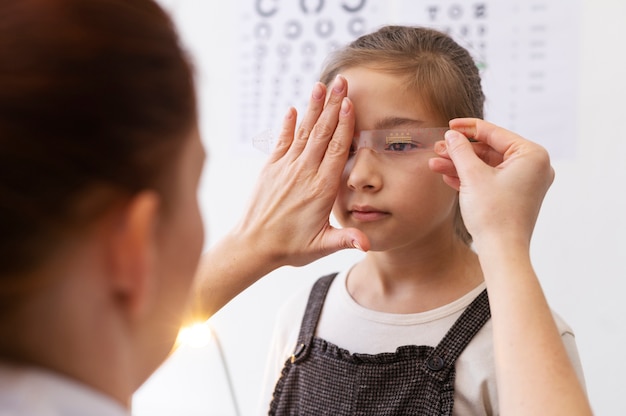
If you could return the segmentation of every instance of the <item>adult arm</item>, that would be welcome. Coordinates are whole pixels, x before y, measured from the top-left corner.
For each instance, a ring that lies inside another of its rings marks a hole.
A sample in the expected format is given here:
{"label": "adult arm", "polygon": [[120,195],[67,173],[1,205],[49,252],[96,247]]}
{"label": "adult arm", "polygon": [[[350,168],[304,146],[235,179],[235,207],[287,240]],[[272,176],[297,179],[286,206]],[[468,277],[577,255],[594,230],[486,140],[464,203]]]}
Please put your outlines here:
{"label": "adult arm", "polygon": [[[503,415],[588,415],[592,414],[588,400],[566,352],[539,281],[532,266],[530,256],[530,241],[541,205],[554,177],[548,154],[544,148],[502,128],[478,119],[455,119],[450,122],[451,131],[446,132],[446,145],[438,148],[439,157],[430,161],[430,168],[442,174],[445,182],[459,191],[461,211],[468,230],[473,237],[489,293],[492,316],[498,392],[500,399],[500,410]],[[477,139],[478,143],[470,143],[467,138]]]}
{"label": "adult arm", "polygon": [[336,229],[330,225],[329,218],[353,136],[354,124],[354,113],[351,101],[347,97],[347,81],[338,75],[328,94],[325,86],[318,82],[313,89],[308,109],[300,125],[296,128],[296,111],[292,108],[287,113],[275,148],[261,172],[247,210],[238,224],[204,254],[200,264],[193,293],[193,318],[202,320],[207,319],[239,293],[271,271],[285,265],[301,266],[342,249],[350,248],[369,249],[369,243],[366,236],[357,229]]}

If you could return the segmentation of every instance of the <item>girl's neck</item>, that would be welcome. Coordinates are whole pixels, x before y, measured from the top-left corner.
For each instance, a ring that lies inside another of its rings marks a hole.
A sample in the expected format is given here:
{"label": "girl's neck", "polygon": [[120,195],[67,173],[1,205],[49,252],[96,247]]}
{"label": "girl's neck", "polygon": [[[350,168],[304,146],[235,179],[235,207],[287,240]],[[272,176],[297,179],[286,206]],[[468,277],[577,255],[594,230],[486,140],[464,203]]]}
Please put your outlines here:
{"label": "girl's neck", "polygon": [[356,302],[367,308],[390,313],[415,313],[427,311],[447,304],[461,297],[479,285],[483,280],[482,272],[477,256],[469,246],[462,244],[452,244],[447,250],[428,253],[413,253],[371,252],[360,262],[356,264],[350,272],[347,279],[347,289]]}

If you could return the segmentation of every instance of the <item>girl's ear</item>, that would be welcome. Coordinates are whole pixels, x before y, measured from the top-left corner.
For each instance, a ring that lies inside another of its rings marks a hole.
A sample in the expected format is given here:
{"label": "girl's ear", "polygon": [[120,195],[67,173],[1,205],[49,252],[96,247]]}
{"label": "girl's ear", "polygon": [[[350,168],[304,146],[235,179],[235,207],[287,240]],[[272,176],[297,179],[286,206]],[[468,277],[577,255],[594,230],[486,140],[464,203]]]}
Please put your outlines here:
{"label": "girl's ear", "polygon": [[109,252],[109,268],[111,293],[130,321],[140,319],[149,310],[156,283],[156,273],[157,249],[156,232],[159,215],[159,197],[154,191],[143,191],[135,196],[121,209],[112,225]]}

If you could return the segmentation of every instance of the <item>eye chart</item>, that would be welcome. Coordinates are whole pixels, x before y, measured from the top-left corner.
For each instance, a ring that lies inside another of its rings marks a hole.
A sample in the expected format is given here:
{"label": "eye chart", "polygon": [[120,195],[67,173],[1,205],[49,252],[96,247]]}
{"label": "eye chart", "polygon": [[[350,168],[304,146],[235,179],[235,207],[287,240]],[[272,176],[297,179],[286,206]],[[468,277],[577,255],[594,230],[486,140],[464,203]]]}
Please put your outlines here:
{"label": "eye chart", "polygon": [[277,132],[288,106],[295,106],[300,116],[304,114],[311,88],[317,79],[325,58],[329,52],[359,36],[386,24],[400,24],[428,26],[447,32],[473,55],[480,70],[486,99],[485,118],[542,144],[556,157],[572,156],[575,147],[577,86],[579,0],[262,0],[241,0],[240,5],[238,31],[239,52],[236,56],[239,90],[236,100],[236,117],[241,128],[240,145],[252,149],[251,138],[269,129]]}

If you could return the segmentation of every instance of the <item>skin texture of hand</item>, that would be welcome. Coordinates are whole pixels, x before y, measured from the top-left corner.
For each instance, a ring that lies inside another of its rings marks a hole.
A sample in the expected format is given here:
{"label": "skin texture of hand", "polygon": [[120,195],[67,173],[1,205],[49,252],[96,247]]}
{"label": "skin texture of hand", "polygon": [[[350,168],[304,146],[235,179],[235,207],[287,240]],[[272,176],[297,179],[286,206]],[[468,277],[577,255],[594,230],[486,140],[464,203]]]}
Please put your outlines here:
{"label": "skin texture of hand", "polygon": [[[493,328],[495,358],[501,415],[592,415],[591,409],[585,393],[570,362],[553,319],[552,314],[530,260],[530,240],[543,199],[555,176],[548,155],[542,147],[504,129],[478,119],[456,119],[449,122],[452,130],[447,132],[445,143],[439,143],[435,150],[439,156],[430,160],[430,169],[443,175],[443,180],[459,192],[462,215],[473,238],[489,294]],[[478,143],[469,143],[468,138],[476,139]]]}
{"label": "skin texture of hand", "polygon": [[302,266],[341,249],[352,248],[369,250],[369,241],[361,231],[354,229],[337,229],[331,226],[329,219],[353,136],[354,124],[354,113],[351,101],[347,97],[347,81],[338,75],[327,97],[327,87],[319,82],[313,89],[308,109],[298,128],[296,128],[296,111],[292,108],[287,113],[276,145],[261,173],[247,209],[239,224],[211,248],[202,258],[193,295],[193,317],[204,321],[236,295],[260,278],[275,269],[285,265]]}
{"label": "skin texture of hand", "polygon": [[333,89],[322,112],[326,90],[323,84],[319,83],[315,86],[307,113],[299,127],[295,129],[296,113],[292,108],[284,120],[283,127],[276,146],[261,174],[249,208],[240,225],[241,230],[255,229],[257,244],[264,244],[279,264],[304,265],[341,249],[350,248],[366,248],[369,243],[363,233],[355,229],[335,229],[329,223],[330,212],[337,193],[341,172],[346,162],[353,135],[354,121],[351,102],[344,95],[347,91],[347,82],[340,75],[333,85]]}
{"label": "skin texture of hand", "polygon": [[[465,224],[477,245],[485,238],[495,235],[499,238],[505,237],[504,233],[529,244],[543,199],[554,179],[554,173],[548,153],[544,148],[509,131],[479,119],[455,119],[450,122],[451,130],[447,132],[447,147],[437,146],[441,158],[431,160],[430,165],[433,170],[442,174],[445,182],[459,191],[459,198]],[[466,138],[471,138],[478,141],[471,144]]]}

